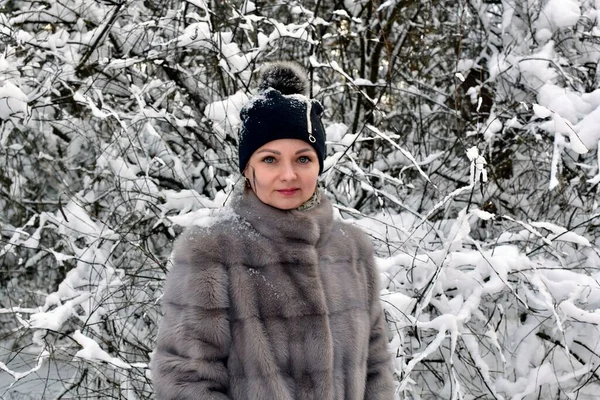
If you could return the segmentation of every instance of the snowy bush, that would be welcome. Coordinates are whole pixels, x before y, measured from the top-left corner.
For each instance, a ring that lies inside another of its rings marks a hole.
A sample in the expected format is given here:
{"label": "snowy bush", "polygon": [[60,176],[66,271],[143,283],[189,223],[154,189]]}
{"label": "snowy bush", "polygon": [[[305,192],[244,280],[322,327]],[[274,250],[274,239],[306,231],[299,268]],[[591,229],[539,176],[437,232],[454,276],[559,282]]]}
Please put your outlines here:
{"label": "snowy bush", "polygon": [[91,2],[72,0],[62,2],[9,1],[0,4],[0,231],[0,398],[153,398],[148,366],[161,314],[160,300],[172,242],[185,226],[225,203],[238,179],[236,147],[239,110],[253,93],[259,66],[270,60],[296,60],[309,68],[312,95],[325,104],[328,151],[323,181],[342,217],[358,224],[373,236],[382,273],[382,293],[390,328],[390,347],[394,351],[399,399],[538,398],[594,398],[599,388],[600,214],[597,201],[600,177],[599,6],[592,0],[412,1],[277,2],[178,0],[169,1]]}

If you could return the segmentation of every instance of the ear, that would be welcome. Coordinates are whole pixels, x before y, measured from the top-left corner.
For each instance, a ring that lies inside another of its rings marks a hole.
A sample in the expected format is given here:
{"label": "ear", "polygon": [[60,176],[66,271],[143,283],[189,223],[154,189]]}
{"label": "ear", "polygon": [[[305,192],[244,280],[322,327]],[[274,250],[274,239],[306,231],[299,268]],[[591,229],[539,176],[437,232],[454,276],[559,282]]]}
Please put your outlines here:
{"label": "ear", "polygon": [[245,181],[245,185],[247,189],[248,188],[252,189],[252,185],[253,181],[255,183],[256,181],[255,172],[253,167],[249,164],[248,163],[246,167],[242,173],[242,175]]}
{"label": "ear", "polygon": [[246,180],[251,179],[253,167],[250,164],[250,160],[248,160],[248,163],[247,161],[244,171],[243,169],[242,175]]}

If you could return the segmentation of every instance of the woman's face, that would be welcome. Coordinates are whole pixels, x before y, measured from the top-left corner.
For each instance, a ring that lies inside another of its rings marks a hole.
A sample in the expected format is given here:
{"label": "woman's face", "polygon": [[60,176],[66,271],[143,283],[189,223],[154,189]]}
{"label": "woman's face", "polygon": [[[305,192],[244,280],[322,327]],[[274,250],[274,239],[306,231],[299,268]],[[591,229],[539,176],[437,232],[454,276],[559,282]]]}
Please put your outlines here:
{"label": "woman's face", "polygon": [[244,176],[250,181],[251,188],[260,200],[264,203],[277,208],[285,210],[297,208],[309,199],[315,192],[320,168],[318,158],[314,149],[304,141],[296,139],[278,139],[270,142],[257,149],[252,155],[244,172]]}

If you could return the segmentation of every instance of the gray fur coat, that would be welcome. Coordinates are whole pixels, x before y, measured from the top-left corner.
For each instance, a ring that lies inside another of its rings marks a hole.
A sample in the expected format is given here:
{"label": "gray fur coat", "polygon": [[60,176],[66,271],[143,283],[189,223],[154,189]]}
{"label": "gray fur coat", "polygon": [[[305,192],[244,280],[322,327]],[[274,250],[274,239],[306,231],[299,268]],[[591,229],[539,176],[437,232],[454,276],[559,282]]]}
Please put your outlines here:
{"label": "gray fur coat", "polygon": [[393,399],[393,389],[391,355],[388,350],[385,318],[380,304],[377,273],[374,264],[372,244],[366,235],[356,227],[333,219],[331,203],[324,197],[319,205],[307,211],[282,211],[264,204],[251,192],[237,198],[233,205],[234,217],[224,218],[209,227],[193,227],[177,240],[173,254],[173,267],[166,280],[163,301],[164,316],[160,326],[157,346],[151,365],[154,388],[158,400],[235,399],[262,400],[324,400]]}

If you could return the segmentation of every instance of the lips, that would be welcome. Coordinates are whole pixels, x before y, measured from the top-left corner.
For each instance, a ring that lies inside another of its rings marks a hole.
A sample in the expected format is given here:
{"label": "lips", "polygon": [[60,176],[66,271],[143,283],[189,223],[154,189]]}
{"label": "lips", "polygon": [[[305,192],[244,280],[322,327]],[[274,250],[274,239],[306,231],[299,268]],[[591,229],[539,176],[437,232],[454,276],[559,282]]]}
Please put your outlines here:
{"label": "lips", "polygon": [[277,190],[279,193],[285,196],[289,196],[293,195],[299,191],[299,188],[290,188],[292,189],[287,189]]}

